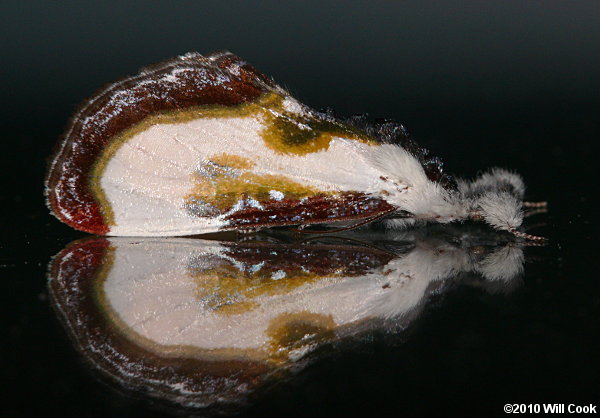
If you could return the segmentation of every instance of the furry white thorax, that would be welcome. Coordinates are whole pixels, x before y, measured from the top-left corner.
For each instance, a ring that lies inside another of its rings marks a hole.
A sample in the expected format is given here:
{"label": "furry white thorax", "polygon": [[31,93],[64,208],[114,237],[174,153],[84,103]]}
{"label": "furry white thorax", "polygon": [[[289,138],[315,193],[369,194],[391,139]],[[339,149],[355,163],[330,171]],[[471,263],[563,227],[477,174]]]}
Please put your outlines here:
{"label": "furry white thorax", "polygon": [[455,194],[450,193],[438,184],[428,179],[420,162],[412,155],[401,147],[394,145],[385,144],[377,148],[371,156],[373,163],[384,175],[387,186],[385,190],[389,195],[386,200],[397,207],[414,215],[415,219],[444,223],[465,218],[468,214],[465,207]]}
{"label": "furry white thorax", "polygon": [[520,226],[523,220],[522,199],[525,188],[520,176],[507,170],[496,168],[484,173],[472,181],[458,179],[458,190],[454,191],[445,189],[440,185],[428,179],[424,170],[417,158],[399,146],[386,144],[375,149],[371,156],[372,164],[383,173],[382,179],[386,185],[383,192],[390,195],[384,197],[388,202],[415,216],[410,219],[387,220],[387,225],[393,227],[402,227],[411,225],[418,221],[445,223],[470,219],[482,219],[495,228],[510,231]]}

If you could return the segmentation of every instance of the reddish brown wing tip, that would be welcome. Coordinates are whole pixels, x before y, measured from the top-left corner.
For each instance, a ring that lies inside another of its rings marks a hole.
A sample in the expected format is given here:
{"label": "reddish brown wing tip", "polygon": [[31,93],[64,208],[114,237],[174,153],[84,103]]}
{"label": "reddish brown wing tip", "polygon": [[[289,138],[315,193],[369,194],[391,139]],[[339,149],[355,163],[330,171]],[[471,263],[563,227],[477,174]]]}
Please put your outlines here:
{"label": "reddish brown wing tip", "polygon": [[[58,219],[76,229],[95,234],[107,234],[110,228],[99,201],[90,188],[90,171],[113,137],[154,113],[201,105],[216,105],[231,106],[253,100],[268,90],[277,88],[270,79],[230,52],[219,52],[205,57],[197,53],[191,53],[145,68],[137,75],[123,79],[107,86],[82,105],[72,118],[51,162],[46,179],[46,195],[49,208]],[[160,81],[167,74],[172,75],[169,82]]]}

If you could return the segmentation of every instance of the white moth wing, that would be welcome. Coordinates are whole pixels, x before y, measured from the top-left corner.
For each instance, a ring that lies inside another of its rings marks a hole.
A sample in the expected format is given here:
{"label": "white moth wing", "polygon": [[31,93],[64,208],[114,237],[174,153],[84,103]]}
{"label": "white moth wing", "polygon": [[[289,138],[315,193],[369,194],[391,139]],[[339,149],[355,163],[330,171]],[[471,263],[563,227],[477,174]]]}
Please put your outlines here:
{"label": "white moth wing", "polygon": [[[199,216],[185,209],[185,198],[194,189],[194,176],[210,159],[220,155],[237,156],[252,162],[251,172],[259,176],[282,176],[295,183],[325,192],[350,192],[373,193],[385,188],[380,179],[381,173],[372,163],[370,156],[377,146],[338,136],[332,138],[326,149],[300,155],[281,153],[267,146],[261,132],[267,128],[265,118],[259,115],[240,117],[199,118],[179,123],[161,124],[154,125],[134,135],[121,145],[108,161],[101,176],[100,185],[114,213],[114,224],[109,231],[111,235],[145,236],[162,235],[185,235],[215,231],[225,226],[222,216]],[[301,105],[289,98],[286,102],[297,104],[288,108],[304,113]],[[285,190],[274,190],[276,197],[278,192],[285,194]]]}

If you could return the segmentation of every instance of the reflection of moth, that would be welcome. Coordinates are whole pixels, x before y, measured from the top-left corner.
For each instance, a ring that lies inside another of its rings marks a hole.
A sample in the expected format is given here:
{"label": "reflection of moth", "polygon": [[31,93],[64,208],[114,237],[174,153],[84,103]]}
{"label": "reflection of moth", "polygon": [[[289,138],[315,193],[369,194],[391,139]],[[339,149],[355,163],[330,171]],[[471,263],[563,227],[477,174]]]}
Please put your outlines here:
{"label": "reflection of moth", "polygon": [[131,389],[140,389],[180,404],[210,404],[218,400],[235,401],[254,388],[275,372],[295,363],[320,345],[388,324],[407,325],[423,305],[428,295],[446,282],[472,274],[482,276],[485,283],[506,284],[522,271],[523,252],[515,243],[487,241],[468,234],[429,233],[418,229],[412,233],[390,235],[370,234],[367,246],[332,240],[310,244],[274,244],[261,241],[223,242],[189,239],[154,239],[96,238],[73,243],[56,257],[51,266],[49,287],[58,311],[77,344],[96,367]]}
{"label": "reflection of moth", "polygon": [[517,231],[522,222],[524,185],[519,175],[497,168],[470,182],[453,179],[443,172],[441,160],[416,144],[401,125],[389,122],[370,125],[362,117],[341,121],[327,113],[317,112],[298,102],[285,91],[239,58],[229,53],[218,53],[206,57],[192,53],[162,63],[110,86],[88,101],[74,117],[51,165],[46,182],[46,192],[51,210],[62,221],[77,229],[101,235],[148,236],[188,235],[225,230],[301,224],[305,225],[357,220],[362,222],[383,219],[396,226],[425,222],[445,223],[469,219],[482,220],[496,228],[530,239],[537,238]]}

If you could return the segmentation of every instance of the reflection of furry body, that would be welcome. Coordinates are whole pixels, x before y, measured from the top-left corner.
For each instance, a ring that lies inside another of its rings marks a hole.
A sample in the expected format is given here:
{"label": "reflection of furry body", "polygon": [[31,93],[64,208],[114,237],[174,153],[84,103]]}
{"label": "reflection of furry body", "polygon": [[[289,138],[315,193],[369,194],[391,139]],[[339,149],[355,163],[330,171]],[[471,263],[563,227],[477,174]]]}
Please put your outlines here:
{"label": "reflection of furry body", "polygon": [[371,318],[392,318],[406,314],[420,304],[431,284],[469,273],[479,274],[486,280],[508,282],[522,271],[523,255],[521,248],[508,243],[501,245],[477,242],[477,236],[466,234],[456,235],[454,230],[446,228],[436,233],[427,233],[428,229],[421,228],[402,232],[360,234],[357,238],[373,243],[366,247],[341,241],[336,237],[320,238],[311,244],[268,244],[261,241],[234,243],[186,239],[144,239],[135,241],[113,238],[107,241],[112,250],[101,287],[108,310],[141,336],[160,345],[191,345],[213,350],[232,348],[240,350],[263,350],[270,340],[266,330],[278,315],[306,312],[328,318],[331,331]]}
{"label": "reflection of furry body", "polygon": [[[443,292],[447,284],[468,281],[468,275],[484,278],[477,283],[492,287],[510,287],[523,268],[523,251],[508,234],[498,234],[484,228],[438,226],[391,232],[365,231],[323,236],[299,244],[287,231],[246,237],[240,242],[211,241],[194,239],[158,239],[94,238],[73,243],[52,261],[49,288],[57,309],[85,356],[99,369],[126,387],[189,406],[197,406],[238,400],[275,370],[293,364],[320,345],[386,325],[396,329],[407,326],[423,308],[430,294]],[[98,324],[105,324],[107,331],[98,328]]]}

